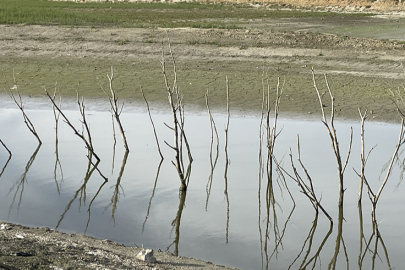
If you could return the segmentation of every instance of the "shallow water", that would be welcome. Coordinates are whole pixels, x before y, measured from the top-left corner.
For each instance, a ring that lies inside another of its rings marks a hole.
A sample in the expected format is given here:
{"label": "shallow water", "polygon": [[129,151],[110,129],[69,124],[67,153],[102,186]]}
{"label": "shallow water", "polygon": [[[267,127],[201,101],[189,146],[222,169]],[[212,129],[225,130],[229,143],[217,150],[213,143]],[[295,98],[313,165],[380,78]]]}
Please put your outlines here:
{"label": "shallow water", "polygon": [[[5,166],[0,178],[0,220],[32,226],[46,226],[68,232],[84,233],[99,238],[113,240],[129,246],[135,245],[170,251],[220,264],[246,269],[287,269],[298,269],[303,261],[308,261],[320,249],[315,269],[325,269],[334,256],[339,222],[343,229],[343,241],[338,249],[336,269],[346,268],[346,252],[350,268],[359,268],[358,255],[365,256],[360,263],[364,269],[374,268],[379,269],[397,268],[405,264],[402,252],[405,234],[403,230],[405,193],[400,181],[400,168],[396,167],[381,196],[377,210],[380,233],[387,251],[387,257],[380,241],[377,245],[379,255],[373,260],[374,237],[366,253],[366,244],[372,235],[370,204],[365,191],[363,199],[363,217],[364,237],[360,253],[360,225],[357,198],[359,180],[353,169],[360,171],[360,122],[336,122],[342,157],[346,156],[351,125],[354,130],[353,146],[345,177],[344,222],[338,220],[338,189],[336,163],[325,127],[319,120],[279,119],[278,128],[281,132],[276,141],[275,156],[290,174],[291,166],[288,154],[291,146],[296,167],[297,163],[296,137],[300,135],[301,157],[313,180],[316,194],[335,222],[329,237],[330,224],[321,211],[317,218],[309,200],[300,192],[295,182],[286,176],[286,182],[295,201],[295,209],[285,186],[273,179],[274,199],[267,212],[266,201],[267,178],[260,173],[259,154],[259,117],[231,116],[229,128],[228,168],[225,161],[224,146],[226,115],[215,114],[214,118],[219,134],[219,148],[218,159],[213,170],[210,161],[211,130],[208,115],[204,112],[186,112],[186,131],[194,161],[191,167],[191,175],[180,223],[174,222],[179,209],[179,178],[173,165],[174,153],[164,142],[173,143],[173,133],[163,123],[172,124],[172,118],[162,108],[152,105],[152,115],[165,159],[161,164],[150,120],[143,107],[125,108],[121,116],[130,150],[126,160],[120,135],[116,134],[117,142],[115,148],[110,113],[90,104],[86,116],[91,128],[95,152],[102,158],[98,168],[108,179],[107,183],[95,170],[89,179],[85,180],[88,165],[87,152],[83,143],[60,118],[58,153],[60,164],[56,164],[54,118],[50,105],[39,104],[27,106],[26,111],[43,142],[41,147],[37,149],[37,141],[24,124],[20,111],[2,102],[0,125],[0,137],[14,154],[7,164],[8,153],[0,147],[0,166]],[[391,157],[398,138],[399,125],[370,122],[366,124],[366,151],[378,143],[367,164],[366,174],[375,193],[382,182],[381,170]],[[71,104],[65,106],[67,117],[80,129],[80,115]],[[316,219],[317,225],[310,242],[306,240]],[[214,140],[213,163],[216,156]],[[263,158],[268,154],[263,146]],[[212,184],[208,184],[213,171]],[[187,166],[186,153],[184,159]]]}

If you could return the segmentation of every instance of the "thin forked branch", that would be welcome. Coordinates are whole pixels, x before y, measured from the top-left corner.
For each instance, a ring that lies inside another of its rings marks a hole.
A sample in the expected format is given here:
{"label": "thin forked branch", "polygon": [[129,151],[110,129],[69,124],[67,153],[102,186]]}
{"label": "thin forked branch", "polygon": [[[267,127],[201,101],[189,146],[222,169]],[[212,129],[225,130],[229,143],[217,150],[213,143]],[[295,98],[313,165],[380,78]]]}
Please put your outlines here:
{"label": "thin forked branch", "polygon": [[111,67],[111,75],[107,74],[109,80],[110,96],[107,92],[103,90],[107,96],[108,96],[111,108],[111,113],[114,117],[118,125],[124,145],[124,147],[129,153],[129,149],[127,141],[123,127],[120,119],[120,115],[122,111],[123,105],[119,111],[118,103],[118,99],[116,95],[115,91],[113,87],[113,77],[114,79],[113,67]]}
{"label": "thin forked branch", "polygon": [[25,123],[27,127],[30,131],[36,138],[37,139],[39,144],[40,144],[41,146],[42,142],[37,133],[34,126],[26,114],[24,110],[24,107],[22,99],[20,94],[18,91],[18,87],[16,84],[13,88],[17,89],[18,101],[17,100],[12,90],[8,91],[6,91],[7,93],[14,102],[18,107],[21,111],[24,119],[24,123]]}
{"label": "thin forked branch", "polygon": [[335,109],[335,98],[332,93],[325,73],[324,77],[328,91],[330,96],[331,102],[330,123],[327,122],[324,109],[324,105],[322,101],[322,97],[317,86],[315,76],[314,69],[312,69],[312,75],[313,79],[314,87],[317,93],[322,113],[322,122],[326,128],[332,144],[332,148],[336,159],[338,172],[339,190],[339,198],[338,205],[342,207],[345,188],[344,190],[344,174],[350,155],[351,150],[353,133],[353,129],[351,128],[350,142],[349,143],[348,152],[344,163],[342,163],[342,157],[341,159],[340,149],[336,132],[334,125]]}
{"label": "thin forked branch", "polygon": [[[91,153],[90,158],[93,154],[97,161],[100,161],[100,159],[94,151],[94,149],[91,140],[90,131],[85,118],[83,118],[82,122],[85,127],[88,134],[89,139],[88,139],[84,136],[83,132],[79,132],[73,125],[55,102],[55,101],[45,88],[45,92],[48,97],[51,101],[53,105],[60,114],[64,119],[64,120],[74,132],[74,134],[81,138],[89,152]],[[78,102],[81,115],[84,116],[84,110],[83,99],[82,99],[81,103],[80,101],[78,97]]]}
{"label": "thin forked branch", "polygon": [[[168,36],[169,50],[173,65],[174,79],[172,87],[169,83],[166,71],[166,65],[164,57],[164,52],[162,52],[162,59],[161,63],[162,69],[166,90],[168,94],[168,98],[172,113],[173,121],[173,127],[169,127],[174,131],[174,143],[172,147],[165,141],[166,144],[175,151],[175,161],[172,161],[177,170],[181,183],[181,190],[186,190],[191,170],[189,169],[191,164],[193,160],[190,149],[184,130],[184,108],[182,104],[182,98],[180,94],[179,90],[177,86],[177,76],[176,65],[174,57],[172,52],[171,45],[169,37]],[[185,170],[183,160],[182,150],[183,142],[183,138],[185,144],[187,148],[189,163],[187,171]]]}

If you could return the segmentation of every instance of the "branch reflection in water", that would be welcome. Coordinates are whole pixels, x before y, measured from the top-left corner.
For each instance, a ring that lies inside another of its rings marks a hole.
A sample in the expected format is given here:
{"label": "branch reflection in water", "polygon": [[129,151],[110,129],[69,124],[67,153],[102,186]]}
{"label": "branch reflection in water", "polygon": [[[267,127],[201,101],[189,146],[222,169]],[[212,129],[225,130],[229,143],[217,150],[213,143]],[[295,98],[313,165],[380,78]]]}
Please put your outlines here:
{"label": "branch reflection in water", "polygon": [[[280,132],[277,132],[277,123],[279,107],[283,86],[280,90],[280,78],[277,79],[277,85],[275,94],[274,109],[274,115],[273,126],[270,126],[271,99],[269,79],[267,75],[266,79],[262,79],[263,90],[262,99],[262,110],[259,128],[259,181],[258,194],[259,220],[258,224],[261,249],[262,269],[269,269],[269,265],[271,258],[276,254],[276,258],[279,252],[278,248],[283,246],[282,240],[286,231],[287,225],[295,209],[295,202],[289,189],[280,165],[274,155],[275,143]],[[282,207],[277,202],[275,197],[273,180],[277,180],[276,181],[280,189],[280,194],[283,198],[283,187],[287,190],[293,203],[292,208],[284,224],[282,231],[279,230],[276,206]],[[265,226],[264,237],[262,232],[261,203],[261,185],[264,174],[266,175],[265,179],[266,187],[265,199],[266,203],[265,215]],[[266,115],[265,127],[266,139],[266,148],[267,156],[264,167],[264,162],[262,154],[263,144],[263,125],[264,115]],[[274,248],[272,253],[270,254],[268,246],[268,241],[270,238],[271,224],[273,224],[274,242]],[[277,178],[273,179],[273,163],[276,165],[275,170],[278,176]],[[269,220],[272,214],[273,220]]]}
{"label": "branch reflection in water", "polygon": [[187,190],[179,190],[179,203],[178,210],[176,216],[172,222],[172,232],[174,229],[175,233],[175,238],[173,242],[168,246],[166,250],[169,250],[172,245],[174,244],[174,255],[177,256],[179,255],[179,251],[180,233],[180,226],[182,214],[185,204]]}
{"label": "branch reflection in water", "polygon": [[148,207],[144,222],[143,221],[142,228],[142,233],[144,232],[145,226],[146,223],[149,216],[150,211],[153,197],[154,197],[158,179],[162,163],[163,163],[164,159],[164,157],[161,151],[159,142],[156,130],[151,114],[149,104],[147,100],[143,91],[142,86],[141,88],[141,93],[145,102],[147,108],[149,119],[151,123],[153,130],[156,143],[159,154],[161,158],[161,159],[157,168],[156,176],[155,178],[154,185],[151,196],[149,200]]}
{"label": "branch reflection in water", "polygon": [[[215,122],[210,110],[208,96],[209,92],[207,88],[207,92],[205,95],[206,100],[206,104],[210,121],[211,138],[210,145],[210,150],[209,157],[211,170],[210,173],[206,187],[206,194],[207,192],[205,207],[206,212],[208,209],[209,196],[210,196],[213,178],[215,167],[216,167],[219,155],[219,138]],[[216,152],[215,157],[213,162],[213,156],[212,154],[213,150],[214,138],[214,134],[215,132],[216,142]]]}
{"label": "branch reflection in water", "polygon": [[294,260],[287,269],[291,269],[292,267],[302,254],[304,251],[306,245],[307,249],[300,265],[298,269],[305,269],[310,266],[311,262],[312,264],[311,270],[312,269],[314,269],[319,258],[319,263],[320,261],[320,254],[322,249],[327,241],[332,232],[333,227],[333,223],[330,223],[330,226],[328,231],[313,256],[309,258],[310,255],[313,247],[314,242],[314,238],[318,223],[319,212],[315,211],[315,217],[312,223],[312,227],[311,227],[307,237],[304,242],[302,246],[301,250]]}
{"label": "branch reflection in water", "polygon": [[[96,164],[92,164],[91,160],[92,158],[92,154],[90,151],[88,158],[88,163],[87,168],[84,179],[83,180],[83,184],[76,191],[73,197],[67,205],[65,209],[57,223],[57,224],[55,228],[56,230],[60,225],[64,218],[67,212],[69,211],[72,204],[77,198],[79,195],[79,209],[86,204],[86,189],[88,182],[90,179],[95,170],[97,170],[100,174],[100,175],[104,180],[104,181],[101,185],[98,191],[93,197],[94,198],[90,201],[93,202],[96,197],[99,193],[101,189],[105,184],[108,180],[101,174],[97,167],[99,165],[99,161],[98,160]],[[88,224],[89,224],[90,218],[90,209],[91,205],[90,203],[88,209],[89,217],[87,223]]]}
{"label": "branch reflection in water", "polygon": [[146,223],[149,216],[152,203],[152,200],[155,194],[156,189],[160,171],[161,167],[162,164],[164,159],[161,159],[159,165],[158,164],[156,175],[152,192],[151,196],[149,200],[147,211],[144,222],[143,221],[142,228],[142,233],[144,232],[145,226]]}
{"label": "branch reflection in water", "polygon": [[0,142],[7,151],[9,154],[9,156],[3,167],[1,172],[0,173],[0,178],[1,178],[6,168],[12,157],[12,153],[3,141],[0,138]]}
{"label": "branch reflection in water", "polygon": [[115,223],[115,213],[117,208],[117,204],[119,200],[120,194],[120,189],[124,195],[123,187],[122,189],[121,181],[127,161],[129,153],[129,152],[127,149],[124,154],[120,171],[115,185],[114,186],[114,190],[113,195],[111,199],[111,201],[109,205],[105,207],[105,211],[106,210],[110,207],[112,207],[111,212],[111,220],[112,218],[114,225]]}
{"label": "branch reflection in water", "polygon": [[[59,157],[59,137],[58,139],[59,124],[60,112],[56,110],[55,106],[52,103],[52,107],[55,123],[55,156],[54,175],[54,179],[56,186],[58,194],[60,195],[60,185],[63,181],[63,172]],[[57,177],[57,170],[59,166],[60,175],[61,179],[61,183],[58,182]],[[55,90],[52,98],[54,102],[55,101],[56,95],[56,90],[57,92],[56,85],[57,85],[55,82]],[[59,107],[61,107],[61,96],[59,96]]]}
{"label": "branch reflection in water", "polygon": [[[347,178],[351,180],[355,177],[356,181],[347,181],[347,194],[351,196],[345,196],[345,211],[335,205],[337,201],[330,193],[337,189],[337,182],[332,180],[330,181],[336,184],[333,189],[328,180],[330,173],[329,167],[333,167],[335,162],[331,162],[332,153],[327,156],[328,153],[319,157],[327,161],[316,160],[317,154],[307,155],[308,149],[315,152],[313,144],[306,148],[313,141],[307,141],[300,150],[300,141],[297,140],[297,154],[290,152],[291,167],[290,164],[287,166],[274,157],[278,156],[284,149],[279,149],[279,146],[285,146],[284,137],[295,137],[290,135],[296,129],[295,125],[290,131],[288,121],[279,120],[283,124],[287,122],[282,133],[276,131],[274,134],[281,134],[277,140],[276,154],[268,155],[268,145],[262,142],[267,140],[261,139],[260,146],[259,165],[254,161],[257,156],[257,126],[259,119],[255,118],[253,122],[243,122],[252,126],[248,126],[249,130],[254,130],[248,144],[241,143],[238,150],[244,147],[249,148],[249,154],[247,155],[244,149],[238,155],[232,155],[232,166],[230,166],[230,160],[225,153],[218,159],[218,166],[225,170],[224,174],[225,189],[222,184],[214,181],[208,202],[215,207],[210,206],[210,211],[207,211],[208,206],[206,192],[211,189],[212,178],[218,154],[215,153],[215,130],[211,129],[211,138],[209,138],[208,122],[206,116],[196,119],[201,116],[190,116],[190,127],[187,125],[190,145],[195,147],[197,164],[193,166],[196,172],[193,178],[199,181],[191,182],[190,189],[188,190],[189,198],[186,205],[189,206],[189,211],[186,216],[182,215],[185,208],[186,192],[180,192],[178,196],[177,189],[173,189],[173,185],[176,187],[178,182],[176,171],[168,161],[166,168],[162,161],[152,162],[152,166],[146,167],[152,161],[155,148],[151,151],[146,146],[154,143],[151,133],[148,141],[141,141],[143,148],[138,148],[138,145],[134,145],[134,149],[143,149],[133,154],[134,160],[126,154],[122,158],[121,170],[114,175],[116,182],[112,184],[113,189],[109,192],[104,188],[107,183],[94,174],[94,170],[102,168],[106,163],[94,164],[91,162],[91,154],[83,165],[87,167],[78,172],[72,172],[72,168],[78,167],[77,153],[76,148],[80,148],[83,143],[76,140],[75,144],[66,143],[64,139],[64,133],[69,133],[69,127],[65,127],[68,132],[62,132],[62,127],[59,136],[61,136],[60,140],[61,161],[66,172],[66,179],[74,178],[72,181],[64,180],[69,186],[61,190],[61,196],[56,196],[58,199],[66,199],[66,194],[70,194],[67,201],[63,201],[62,209],[58,209],[58,213],[64,212],[58,226],[61,229],[71,228],[65,225],[70,222],[70,214],[66,214],[67,210],[72,213],[72,208],[76,208],[74,205],[80,204],[79,208],[87,208],[88,218],[86,214],[84,221],[87,219],[86,231],[94,235],[96,224],[90,224],[90,213],[92,223],[99,218],[98,216],[104,208],[106,202],[111,204],[108,207],[111,207],[111,221],[117,220],[114,226],[128,227],[127,219],[135,224],[139,230],[150,230],[152,236],[156,230],[167,232],[172,220],[172,232],[174,237],[169,243],[163,243],[164,247],[173,242],[169,247],[171,249],[175,248],[175,253],[188,256],[189,249],[199,249],[188,242],[198,242],[199,243],[206,241],[204,248],[213,243],[221,242],[224,252],[234,252],[240,243],[246,243],[251,246],[253,251],[248,254],[249,258],[254,257],[257,262],[255,269],[260,268],[260,252],[262,257],[262,268],[271,269],[285,269],[290,266],[290,269],[344,269],[348,267],[350,259],[350,268],[358,265],[359,269],[372,268],[374,269],[388,268],[389,270],[402,261],[396,250],[400,247],[392,241],[393,233],[385,231],[389,226],[376,226],[374,230],[368,230],[372,227],[373,219],[370,220],[372,222],[363,222],[363,213],[360,204],[358,210],[353,207],[352,201],[357,199],[358,182],[356,176],[351,176],[348,174]],[[23,166],[13,164],[14,159],[9,162],[7,160],[6,152],[2,152],[1,162],[7,164],[3,169],[1,185],[7,184],[8,174],[12,167],[14,171],[18,170],[16,175],[15,172],[4,191],[7,192],[12,184],[13,188],[12,193],[17,189],[15,202],[13,201],[12,206],[15,210],[19,196],[24,196],[19,215],[22,216],[25,204],[31,203],[30,191],[37,192],[34,195],[45,194],[46,188],[43,188],[48,183],[52,191],[55,191],[54,180],[54,145],[45,142],[39,154],[39,149],[36,150],[37,154],[34,153],[27,165],[25,163],[28,161],[23,160]],[[236,117],[232,119],[232,130],[230,130],[229,139],[233,150],[236,149],[234,130],[236,134],[244,129],[237,127],[241,120]],[[250,188],[251,183],[245,183],[248,178],[241,174],[248,170],[248,176],[255,175],[259,166],[259,193],[257,193],[256,187]],[[257,215],[253,216],[254,223],[251,227],[252,216],[249,221],[238,219],[238,215],[249,216],[251,214],[246,212],[257,208],[257,199],[259,204],[259,224],[256,221]],[[131,209],[126,209],[128,204],[131,208],[134,202],[148,208],[146,214],[139,218],[139,211],[134,211]],[[134,232],[129,241],[140,239],[144,244],[150,244],[149,235],[141,235]],[[367,179],[369,183],[364,185],[368,190],[367,194],[373,198],[372,193],[375,190],[377,191],[382,184],[380,181],[376,188],[373,185],[376,184]],[[223,200],[223,206],[227,208],[226,221],[225,221],[224,211],[217,207],[216,200],[224,197],[223,190],[230,200]],[[24,173],[26,176],[22,178],[39,180],[35,181],[35,185],[25,185],[28,180],[22,181],[20,185],[16,181],[24,170],[24,164],[26,172]],[[206,121],[206,131],[199,137],[195,135],[195,126],[201,125],[201,122]],[[381,219],[386,217],[387,204],[384,202],[385,196],[380,196]],[[212,228],[195,237],[189,232],[200,229],[199,225],[209,227],[212,223]],[[266,125],[263,115],[263,122],[261,122],[260,129],[261,138],[267,130],[272,130],[271,125]],[[293,186],[287,181],[293,179],[293,183],[299,187],[291,190],[291,212],[285,210],[290,210],[290,200],[284,195]],[[92,133],[99,134],[106,126],[101,125],[100,129],[92,123]],[[328,212],[326,210],[331,211],[332,216],[336,216],[334,235],[332,236],[332,221]],[[44,166],[36,168],[42,161],[48,159],[50,162],[47,166],[51,169],[43,168]],[[234,198],[250,198],[242,203],[237,199],[233,200],[233,194],[243,194],[239,197]],[[231,206],[233,210],[232,226],[229,226],[229,209]],[[226,123],[226,115],[214,119],[221,124]],[[132,177],[132,173],[140,175],[136,181],[124,181]],[[309,213],[312,211],[309,204],[304,201],[308,199],[315,210],[314,217]],[[238,230],[246,230],[246,234],[242,234],[241,238],[235,236]],[[124,119],[136,119],[135,114],[123,115]],[[397,126],[383,125],[384,131],[387,130],[387,127],[396,131]],[[271,157],[273,171],[268,170],[268,158]],[[314,168],[324,167],[324,164],[328,164],[326,171],[317,171]],[[109,156],[110,153],[100,149],[101,157]],[[316,125],[305,122],[305,129],[310,129]],[[46,141],[53,140],[53,129],[49,133]],[[329,220],[319,217],[318,210],[321,210]],[[227,245],[224,240],[223,229],[226,226],[226,240],[230,242]],[[313,158],[316,161],[307,163],[308,171],[304,165],[305,159],[312,161]],[[128,139],[133,140],[133,129],[130,129]],[[120,197],[123,194],[121,188],[125,188],[126,195],[131,194],[131,196]],[[102,141],[99,136],[94,141],[95,146]],[[293,211],[297,200],[300,211]],[[397,161],[401,152],[399,151],[393,155]],[[167,218],[167,211],[171,207],[171,210],[177,211],[170,214]],[[73,161],[65,163],[65,154]],[[10,140],[10,134],[3,138],[6,143]],[[373,164],[369,168],[379,171],[378,167]],[[182,230],[182,243],[180,248],[180,229]],[[43,112],[36,114],[38,118],[43,118]],[[65,146],[73,150],[71,152],[65,152]],[[355,225],[355,237],[351,237],[353,235],[353,222]],[[295,143],[293,139],[288,138],[288,143]],[[169,137],[174,136],[171,130],[165,134],[170,134]],[[207,183],[206,176],[210,175],[211,180]],[[145,138],[144,133],[135,138]],[[172,205],[168,200],[175,200],[175,205]],[[312,183],[312,177],[320,180]],[[152,245],[161,245],[162,243],[152,242]],[[148,179],[141,174],[147,172]],[[217,194],[216,185],[221,187]],[[360,221],[360,235],[359,234],[358,220]],[[146,113],[138,118],[146,118]],[[385,193],[392,185],[387,185]],[[124,231],[126,236],[132,232]],[[305,136],[299,136],[299,139],[307,138]],[[394,150],[394,146],[385,147]],[[130,164],[136,164],[136,170]],[[205,167],[200,167],[200,165],[205,162]],[[115,228],[110,230],[115,233],[117,230]],[[299,130],[307,136],[306,131]],[[165,170],[170,167],[168,175]],[[201,242],[193,241],[194,239],[202,240]],[[354,219],[353,216],[353,208],[356,216]],[[166,115],[160,119],[171,117]],[[245,137],[237,141],[239,144]],[[113,222],[105,226],[113,226]],[[161,226],[163,218],[165,225]],[[209,255],[203,254],[210,260]],[[89,118],[90,122],[96,118]],[[148,124],[147,122],[142,122],[142,125]],[[80,183],[74,181],[82,179]],[[343,141],[342,145],[346,144],[347,141]],[[390,176],[395,179],[397,175]],[[347,222],[343,224],[344,217]],[[19,191],[24,190],[24,195]],[[76,225],[75,230],[81,225]],[[165,149],[169,152],[173,149]],[[146,197],[143,196],[146,189]],[[385,236],[384,243],[382,234]],[[20,140],[16,138],[15,141],[18,142]],[[119,242],[120,238],[115,236]],[[355,244],[353,244],[353,238],[355,239]],[[110,160],[107,160],[107,163],[110,164]],[[191,168],[184,171],[191,171]],[[370,205],[363,202],[363,205]],[[367,215],[372,212],[365,212]],[[260,244],[257,238],[260,237]],[[133,126],[138,126],[138,122]],[[345,123],[345,127],[350,125]],[[251,151],[253,145],[255,149]],[[360,168],[360,163],[356,164]],[[73,187],[73,191],[68,190]],[[64,209],[68,203],[68,208]],[[162,214],[162,209],[166,214]],[[273,265],[283,265],[278,267]],[[319,130],[312,132],[311,135]],[[380,161],[381,157],[376,158]],[[390,138],[391,143],[394,140]],[[35,158],[36,164],[33,164]],[[234,175],[240,174],[240,177]],[[157,182],[159,178],[159,187]],[[370,125],[372,129],[374,125]],[[288,199],[284,201],[284,197]],[[97,202],[101,203],[97,206]],[[253,235],[249,235],[253,231]],[[228,262],[232,262],[230,258]],[[253,170],[250,167],[254,166]]]}
{"label": "branch reflection in water", "polygon": [[[371,269],[377,269],[375,263],[377,256],[382,263],[382,256],[379,255],[378,250],[378,244],[380,243],[383,250],[385,259],[388,267],[388,269],[392,269],[389,257],[387,248],[384,242],[381,234],[378,228],[378,225],[376,225],[372,222],[374,225],[370,236],[368,240],[365,238],[364,233],[363,222],[362,205],[359,201],[358,208],[359,212],[360,234],[358,264],[359,269],[362,269],[365,258],[367,254],[371,255]],[[374,238],[375,239],[374,246],[371,245]],[[365,246],[363,251],[363,245]]]}
{"label": "branch reflection in water", "polygon": [[228,149],[228,140],[229,120],[230,116],[229,101],[229,84],[228,77],[226,77],[226,82],[227,110],[227,117],[225,129],[225,142],[224,146],[225,158],[225,165],[224,178],[225,182],[224,193],[227,204],[227,213],[226,218],[227,216],[226,223],[226,243],[228,243],[229,239],[229,218],[230,212],[229,207],[228,184],[228,168],[229,164]]}
{"label": "branch reflection in water", "polygon": [[[27,175],[30,169],[30,168],[34,161],[40,149],[42,144],[38,144],[37,148],[36,149],[28,161],[25,167],[25,169],[23,173],[18,180],[14,182],[8,193],[9,194],[11,193],[14,188],[15,190],[14,195],[9,209],[8,216],[9,217],[11,212],[17,196],[19,191],[19,198],[17,208],[17,213],[18,213],[22,200],[25,185],[27,182]],[[10,159],[11,158],[11,154],[9,158]],[[7,165],[9,159],[6,164]]]}
{"label": "branch reflection in water", "polygon": [[329,264],[328,265],[328,270],[331,269],[336,269],[336,265],[338,256],[340,251],[341,245],[342,243],[344,254],[346,259],[347,265],[347,269],[349,269],[349,260],[345,244],[343,238],[343,205],[338,205],[339,210],[338,219],[337,232],[335,244],[335,249],[333,255]]}

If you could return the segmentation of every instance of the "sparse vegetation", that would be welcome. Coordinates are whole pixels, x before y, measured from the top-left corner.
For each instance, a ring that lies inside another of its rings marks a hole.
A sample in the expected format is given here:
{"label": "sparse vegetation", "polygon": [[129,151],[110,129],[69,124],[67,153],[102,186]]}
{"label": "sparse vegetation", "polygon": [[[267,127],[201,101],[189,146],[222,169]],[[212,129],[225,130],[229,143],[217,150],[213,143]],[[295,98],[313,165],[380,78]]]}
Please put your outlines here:
{"label": "sparse vegetation", "polygon": [[119,45],[124,45],[129,43],[129,40],[128,39],[122,40],[124,39],[118,39],[113,41],[115,42],[115,43]]}
{"label": "sparse vegetation", "polygon": [[[140,28],[147,27],[166,27],[170,28],[177,27],[211,28],[232,29],[238,28],[249,20],[268,18],[291,18],[340,16],[339,14],[330,12],[320,12],[316,11],[304,12],[297,10],[282,10],[275,6],[270,10],[265,7],[255,7],[243,4],[221,3],[217,4],[192,2],[193,3],[146,3],[138,2],[134,3],[120,2],[112,4],[111,2],[85,3],[80,3],[60,1],[12,0],[1,0],[0,5],[0,24],[29,24],[52,25],[83,26],[136,27]],[[345,14],[345,16],[369,16],[373,14]]]}
{"label": "sparse vegetation", "polygon": [[186,42],[187,44],[192,45],[215,45],[220,46],[220,43],[217,41],[210,41],[202,40],[204,41],[196,40],[190,40]]}
{"label": "sparse vegetation", "polygon": [[75,41],[79,41],[80,42],[85,41],[85,38],[83,37],[75,37],[74,39]]}

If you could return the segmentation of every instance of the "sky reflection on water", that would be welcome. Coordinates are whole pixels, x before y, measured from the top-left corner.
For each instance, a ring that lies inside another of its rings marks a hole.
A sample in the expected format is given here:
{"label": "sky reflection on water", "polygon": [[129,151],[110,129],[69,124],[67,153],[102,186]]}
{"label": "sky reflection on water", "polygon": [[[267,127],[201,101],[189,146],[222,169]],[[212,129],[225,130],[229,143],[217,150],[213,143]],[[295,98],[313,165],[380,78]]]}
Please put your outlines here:
{"label": "sky reflection on water", "polygon": [[[66,124],[60,121],[58,151],[62,172],[58,166],[55,174],[55,136],[53,115],[51,109],[26,111],[43,142],[27,172],[25,180],[21,179],[37,147],[37,141],[24,125],[20,110],[4,108],[0,110],[0,137],[12,151],[13,155],[0,178],[0,220],[9,221],[31,226],[44,226],[55,228],[60,220],[59,231],[85,233],[100,238],[107,238],[127,245],[142,244],[146,247],[174,250],[175,228],[171,225],[178,211],[180,182],[173,164],[174,153],[163,141],[173,142],[173,134],[163,123],[171,124],[171,116],[164,113],[151,112],[165,159],[161,165],[152,128],[147,113],[141,109],[122,113],[122,120],[131,152],[124,164],[124,148],[118,133],[114,157],[111,117],[110,112],[88,111],[87,116],[93,137],[95,150],[101,159],[99,168],[109,181],[103,185],[104,181],[97,172],[93,173],[86,186],[74,199],[87,171],[88,162],[84,145]],[[224,194],[225,178],[224,131],[226,116],[219,114],[214,115],[219,134],[219,154],[208,199],[207,185],[211,171],[209,156],[211,135],[209,118],[205,113],[186,114],[186,132],[194,159],[191,176],[180,224],[179,254],[245,269],[260,269],[267,260],[263,250],[263,231],[266,226],[265,190],[266,180],[262,178],[260,197],[260,228],[259,223],[259,117],[231,117],[229,131],[227,186],[228,199]],[[282,131],[276,142],[275,155],[285,168],[292,171],[288,155],[290,146],[296,159],[296,135],[300,135],[301,157],[313,179],[316,193],[334,220],[333,230],[322,249],[315,269],[324,269],[334,254],[338,216],[338,193],[336,164],[325,127],[320,121],[308,121],[293,119],[280,119],[278,125]],[[274,216],[271,210],[268,244],[268,256],[273,252],[277,237],[283,236],[282,245],[270,260],[271,269],[287,269],[303,248],[304,252],[290,268],[298,269],[309,245],[303,247],[316,215],[308,199],[300,193],[292,179],[286,179],[297,206],[291,214],[293,205],[285,188],[274,183],[276,204],[274,208],[277,215],[278,235],[274,233]],[[354,138],[350,162],[346,171],[343,234],[350,267],[358,268],[359,242],[359,222],[357,199],[359,180],[352,168],[360,169],[360,122],[336,122],[342,157],[346,157],[350,128],[354,128]],[[397,187],[400,178],[398,166],[383,192],[377,210],[380,231],[389,255],[389,262],[392,268],[405,265],[405,260],[402,253],[405,234],[402,229],[405,221],[403,208],[405,195],[402,186]],[[398,137],[399,125],[366,122],[366,150],[378,144],[370,156],[366,172],[374,189],[379,189],[381,170],[391,157]],[[313,236],[312,257],[329,231],[329,221],[319,212],[318,225]],[[369,239],[372,231],[369,200],[364,192],[363,209],[365,241]],[[389,269],[383,250],[379,245],[375,269]],[[70,110],[65,113],[76,126],[80,128],[79,111]],[[336,269],[346,268],[346,262],[343,246],[340,248]],[[367,252],[361,266],[367,270],[372,267],[372,254]],[[0,167],[7,162],[8,153],[0,147]],[[123,164],[124,170],[118,186],[117,181]],[[156,190],[153,190],[158,172]]]}

